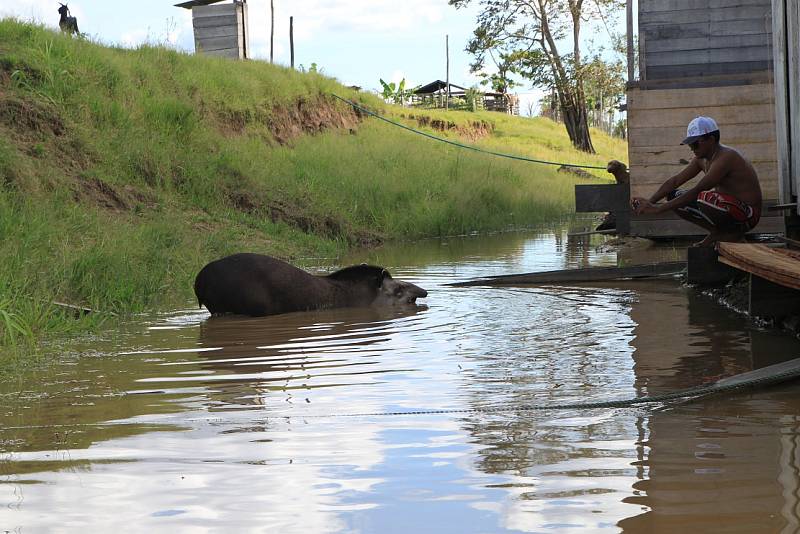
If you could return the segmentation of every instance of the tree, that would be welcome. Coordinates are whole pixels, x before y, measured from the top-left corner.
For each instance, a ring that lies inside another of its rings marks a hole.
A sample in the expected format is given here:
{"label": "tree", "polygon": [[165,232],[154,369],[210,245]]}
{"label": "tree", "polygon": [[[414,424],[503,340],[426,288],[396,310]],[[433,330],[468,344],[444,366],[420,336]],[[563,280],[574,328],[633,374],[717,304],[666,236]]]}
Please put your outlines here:
{"label": "tree", "polygon": [[[501,50],[496,50],[497,46],[489,43],[485,37],[473,39],[468,45],[467,50],[475,56],[475,60],[470,66],[470,72],[476,74],[482,79],[481,84],[490,86],[493,91],[505,94],[511,89],[520,84],[510,77],[516,72],[514,55],[506,53]],[[487,73],[484,68],[487,54],[492,61],[496,69],[495,73]]]}
{"label": "tree", "polygon": [[[487,54],[496,54],[511,65],[510,70],[530,80],[534,85],[555,89],[561,112],[569,138],[575,147],[586,152],[594,153],[588,126],[580,43],[581,23],[603,15],[605,9],[622,5],[620,0],[449,0],[449,4],[461,9],[474,2],[482,7],[477,19],[478,26],[466,50],[476,55],[476,64]],[[559,49],[558,42],[572,36],[572,53],[562,53]]]}
{"label": "tree", "polygon": [[587,105],[590,111],[590,115],[595,115],[591,125],[596,127],[600,126],[608,133],[612,133],[614,126],[610,123],[614,112],[623,100],[625,93],[625,66],[621,60],[608,61],[596,54],[592,59],[583,66],[584,77],[583,75]]}

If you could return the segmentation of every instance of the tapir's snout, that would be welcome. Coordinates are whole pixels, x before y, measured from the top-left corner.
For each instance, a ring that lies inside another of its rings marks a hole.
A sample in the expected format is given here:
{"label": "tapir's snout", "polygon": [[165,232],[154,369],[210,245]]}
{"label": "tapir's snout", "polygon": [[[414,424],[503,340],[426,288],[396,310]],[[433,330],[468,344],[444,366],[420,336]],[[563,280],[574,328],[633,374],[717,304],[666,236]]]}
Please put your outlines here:
{"label": "tapir's snout", "polygon": [[410,304],[414,304],[417,298],[423,298],[427,297],[428,293],[426,290],[415,285],[409,283],[407,290],[408,295],[407,302]]}
{"label": "tapir's snout", "polygon": [[373,304],[376,305],[404,305],[415,304],[417,298],[425,298],[428,293],[426,290],[411,283],[397,280],[387,277],[383,281],[381,290]]}

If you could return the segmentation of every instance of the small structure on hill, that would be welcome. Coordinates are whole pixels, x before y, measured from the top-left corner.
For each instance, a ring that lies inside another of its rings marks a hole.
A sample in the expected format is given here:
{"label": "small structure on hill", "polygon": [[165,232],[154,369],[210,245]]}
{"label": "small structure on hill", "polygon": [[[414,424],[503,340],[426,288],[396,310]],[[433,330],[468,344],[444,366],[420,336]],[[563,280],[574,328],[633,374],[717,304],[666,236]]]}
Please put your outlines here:
{"label": "small structure on hill", "polygon": [[249,58],[249,43],[248,16],[246,0],[235,0],[231,3],[220,4],[221,0],[189,0],[175,5],[192,11],[195,46],[196,53],[241,59]]}
{"label": "small structure on hill", "polygon": [[[467,88],[440,80],[435,80],[414,90],[410,101],[410,105],[419,107],[461,109],[482,109],[507,113],[514,115],[519,115],[519,101],[516,95],[507,94],[496,92],[483,92],[477,91],[473,93]],[[449,94],[449,105],[445,105]],[[474,104],[470,103],[470,99],[475,99]]]}

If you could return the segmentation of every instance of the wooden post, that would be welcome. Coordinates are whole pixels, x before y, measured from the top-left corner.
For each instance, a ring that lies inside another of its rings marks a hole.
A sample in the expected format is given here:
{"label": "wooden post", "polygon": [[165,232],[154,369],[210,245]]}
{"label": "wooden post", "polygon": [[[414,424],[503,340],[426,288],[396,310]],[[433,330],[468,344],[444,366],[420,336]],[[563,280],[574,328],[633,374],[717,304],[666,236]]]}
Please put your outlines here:
{"label": "wooden post", "polygon": [[249,47],[248,10],[246,0],[242,0],[241,4],[242,20],[242,51],[243,59],[247,59],[250,54]]}
{"label": "wooden post", "polygon": [[749,313],[755,317],[770,318],[778,320],[790,315],[796,315],[800,310],[800,291],[771,282],[751,273],[749,283]]}
{"label": "wooden post", "polygon": [[271,27],[270,36],[270,62],[272,65],[274,58],[274,0],[270,0]]}
{"label": "wooden post", "polygon": [[290,52],[291,62],[290,64],[292,69],[294,69],[294,54],[293,31],[293,16],[290,16]]}
{"label": "wooden post", "polygon": [[633,0],[626,0],[626,13],[627,35],[627,60],[628,82],[633,82],[635,74],[634,63],[634,50],[633,27]]}
{"label": "wooden post", "polygon": [[449,110],[450,87],[449,80],[449,35],[446,35],[446,88],[445,105],[445,109]]}

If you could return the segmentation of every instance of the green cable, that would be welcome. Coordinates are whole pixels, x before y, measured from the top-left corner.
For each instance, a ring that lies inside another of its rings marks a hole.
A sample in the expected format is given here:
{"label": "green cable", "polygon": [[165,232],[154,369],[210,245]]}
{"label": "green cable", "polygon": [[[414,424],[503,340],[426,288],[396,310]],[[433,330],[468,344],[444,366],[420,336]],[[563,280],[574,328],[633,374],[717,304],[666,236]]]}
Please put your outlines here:
{"label": "green cable", "polygon": [[391,124],[423,136],[455,146],[461,148],[467,149],[486,154],[524,161],[550,165],[556,165],[566,167],[607,170],[607,168],[602,166],[596,166],[572,164],[563,163],[541,160],[486,150],[476,147],[459,143],[423,132],[388,119],[369,110],[353,102],[331,93],[332,96],[350,105],[355,109]]}

